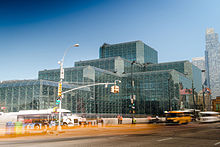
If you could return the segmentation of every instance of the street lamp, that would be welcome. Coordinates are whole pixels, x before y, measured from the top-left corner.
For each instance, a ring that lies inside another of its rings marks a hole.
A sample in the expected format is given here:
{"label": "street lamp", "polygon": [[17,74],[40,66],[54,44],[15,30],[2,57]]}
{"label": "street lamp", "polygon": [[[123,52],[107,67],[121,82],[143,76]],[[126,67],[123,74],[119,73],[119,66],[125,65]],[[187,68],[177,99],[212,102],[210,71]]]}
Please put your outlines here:
{"label": "street lamp", "polygon": [[71,46],[65,50],[63,57],[61,61],[58,61],[58,63],[60,66],[60,80],[58,88],[58,95],[60,100],[59,103],[59,118],[58,131],[61,131],[61,105],[63,96],[62,91],[62,84],[64,77],[64,70],[63,68],[64,58],[69,49],[75,47],[79,47],[79,44],[75,44]]}

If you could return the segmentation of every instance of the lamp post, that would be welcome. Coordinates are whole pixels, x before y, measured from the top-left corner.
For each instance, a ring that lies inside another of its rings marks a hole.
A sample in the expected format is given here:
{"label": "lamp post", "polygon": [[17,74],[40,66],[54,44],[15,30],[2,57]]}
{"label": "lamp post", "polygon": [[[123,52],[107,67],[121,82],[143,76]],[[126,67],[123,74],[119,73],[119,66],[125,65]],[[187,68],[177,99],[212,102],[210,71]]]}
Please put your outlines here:
{"label": "lamp post", "polygon": [[60,98],[59,107],[59,118],[58,131],[61,131],[61,105],[63,96],[62,91],[62,84],[64,77],[64,70],[63,68],[64,58],[69,49],[73,47],[79,47],[79,44],[75,44],[71,46],[65,50],[63,57],[61,61],[58,61],[58,64],[60,64],[60,80],[58,88],[58,96],[60,97],[59,100]]}

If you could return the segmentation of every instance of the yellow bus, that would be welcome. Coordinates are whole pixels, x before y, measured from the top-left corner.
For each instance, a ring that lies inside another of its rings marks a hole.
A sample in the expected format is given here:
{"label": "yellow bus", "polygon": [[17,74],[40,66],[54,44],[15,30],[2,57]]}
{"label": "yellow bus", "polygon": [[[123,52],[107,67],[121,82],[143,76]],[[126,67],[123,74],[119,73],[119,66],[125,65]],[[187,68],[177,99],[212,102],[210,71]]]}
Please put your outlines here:
{"label": "yellow bus", "polygon": [[183,111],[165,111],[166,121],[166,123],[182,124],[186,124],[192,121],[192,116],[191,118],[190,114],[188,114]]}

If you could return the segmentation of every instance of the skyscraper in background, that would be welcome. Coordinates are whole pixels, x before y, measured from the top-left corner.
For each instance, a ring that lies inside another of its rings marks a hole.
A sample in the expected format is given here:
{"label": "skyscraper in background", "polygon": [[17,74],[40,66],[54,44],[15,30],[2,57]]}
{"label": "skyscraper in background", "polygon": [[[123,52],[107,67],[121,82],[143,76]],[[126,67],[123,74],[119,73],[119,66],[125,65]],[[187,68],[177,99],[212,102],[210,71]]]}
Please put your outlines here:
{"label": "skyscraper in background", "polygon": [[200,70],[201,68],[202,76],[202,84],[206,83],[205,82],[205,57],[194,57],[196,58],[192,58],[192,64],[193,64],[199,68]]}
{"label": "skyscraper in background", "polygon": [[212,99],[214,99],[217,97],[215,96],[220,96],[220,45],[218,35],[219,34],[215,33],[213,28],[208,28],[206,31],[206,43],[205,58],[206,74],[207,86],[211,88],[212,95]]}

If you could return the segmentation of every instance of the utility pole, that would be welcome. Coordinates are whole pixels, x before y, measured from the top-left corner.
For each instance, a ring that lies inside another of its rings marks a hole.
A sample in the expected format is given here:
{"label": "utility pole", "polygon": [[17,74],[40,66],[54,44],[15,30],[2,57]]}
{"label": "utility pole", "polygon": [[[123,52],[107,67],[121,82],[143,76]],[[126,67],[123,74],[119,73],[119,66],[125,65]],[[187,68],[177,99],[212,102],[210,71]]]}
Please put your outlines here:
{"label": "utility pole", "polygon": [[131,64],[131,115],[132,113],[134,118],[135,108],[135,102],[134,89],[133,73],[133,64],[137,62],[136,61],[132,61]]}
{"label": "utility pole", "polygon": [[192,95],[194,107],[194,109],[196,109],[196,105],[194,95],[194,88],[195,90],[193,81],[192,79]]}

